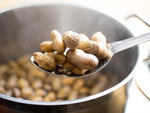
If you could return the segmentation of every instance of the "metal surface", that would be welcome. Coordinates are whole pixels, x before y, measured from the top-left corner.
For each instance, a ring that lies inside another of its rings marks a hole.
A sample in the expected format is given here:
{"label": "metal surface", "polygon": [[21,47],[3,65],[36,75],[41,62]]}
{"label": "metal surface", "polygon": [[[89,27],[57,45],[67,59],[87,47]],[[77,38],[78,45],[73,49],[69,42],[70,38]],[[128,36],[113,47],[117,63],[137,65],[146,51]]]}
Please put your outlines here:
{"label": "metal surface", "polygon": [[[125,22],[113,16],[111,16],[97,10],[85,7],[67,4],[43,3],[39,4],[30,4],[23,6],[19,6],[8,9],[1,10],[0,13],[0,63],[5,63],[9,61],[17,58],[27,53],[32,54],[35,50],[35,48],[38,48],[41,41],[48,40],[50,39],[49,33],[52,29],[56,29],[62,33],[68,30],[76,31],[77,32],[86,34],[90,37],[95,31],[102,31],[107,38],[109,42],[116,41],[128,38],[133,36],[127,26]],[[136,66],[140,60],[139,56],[139,52],[136,46],[134,48],[126,50],[113,57],[109,65],[104,68],[104,71],[109,71],[118,78],[119,82],[115,85],[102,92],[83,98],[70,101],[54,102],[38,102],[15,98],[0,94],[0,107],[1,113],[27,113],[25,112],[34,113],[42,113],[40,112],[49,113],[111,113],[119,113],[123,112],[123,111],[127,96],[127,92],[135,71],[137,73]]]}

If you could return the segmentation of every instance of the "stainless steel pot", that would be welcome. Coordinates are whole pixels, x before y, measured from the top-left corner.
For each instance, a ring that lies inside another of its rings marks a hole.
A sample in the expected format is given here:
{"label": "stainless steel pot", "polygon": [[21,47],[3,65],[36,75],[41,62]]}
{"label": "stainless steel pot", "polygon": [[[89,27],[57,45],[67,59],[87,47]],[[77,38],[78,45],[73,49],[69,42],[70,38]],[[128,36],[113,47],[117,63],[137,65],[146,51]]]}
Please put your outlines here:
{"label": "stainless steel pot", "polygon": [[[54,29],[56,29],[63,33],[68,30],[72,30],[77,32],[81,32],[86,34],[90,37],[93,33],[100,30],[106,35],[108,42],[120,40],[133,36],[131,32],[124,21],[117,18],[106,13],[93,9],[81,6],[68,4],[48,3],[42,3],[38,4],[31,4],[20,6],[14,7],[7,9],[0,10],[0,63],[4,63],[23,55],[27,53],[32,54],[39,45],[40,41],[49,40],[49,32]],[[117,84],[102,92],[98,93],[94,95],[83,98],[70,101],[54,102],[38,102],[20,99],[15,98],[0,94],[0,112],[3,113],[34,113],[96,113],[122,113],[124,109],[125,103],[128,96],[127,94],[131,81],[136,70],[136,66],[140,60],[138,56],[139,56],[139,49],[136,47],[129,49],[115,55],[110,64],[103,71],[108,71],[115,75],[119,80]]]}

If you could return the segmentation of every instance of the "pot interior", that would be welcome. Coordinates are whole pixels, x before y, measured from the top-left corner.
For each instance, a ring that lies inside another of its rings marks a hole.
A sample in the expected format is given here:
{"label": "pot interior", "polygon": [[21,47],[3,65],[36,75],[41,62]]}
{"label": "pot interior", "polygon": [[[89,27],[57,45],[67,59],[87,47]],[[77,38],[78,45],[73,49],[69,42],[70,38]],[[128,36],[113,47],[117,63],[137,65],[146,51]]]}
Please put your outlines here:
{"label": "pot interior", "polygon": [[[56,29],[62,33],[66,31],[71,30],[79,33],[83,33],[90,37],[93,33],[98,31],[102,31],[106,37],[108,42],[116,41],[125,39],[131,37],[132,35],[128,29],[122,24],[120,22],[105,14],[94,10],[77,6],[63,5],[56,5],[44,5],[32,6],[21,8],[14,9],[4,12],[0,12],[0,64],[6,63],[23,55],[28,54],[32,55],[34,51],[38,50],[40,42],[47,40],[50,40],[50,30]],[[115,55],[110,63],[103,71],[110,72],[118,78],[119,82],[123,81],[127,77],[134,67],[136,63],[138,55],[137,47],[136,47],[123,51]]]}

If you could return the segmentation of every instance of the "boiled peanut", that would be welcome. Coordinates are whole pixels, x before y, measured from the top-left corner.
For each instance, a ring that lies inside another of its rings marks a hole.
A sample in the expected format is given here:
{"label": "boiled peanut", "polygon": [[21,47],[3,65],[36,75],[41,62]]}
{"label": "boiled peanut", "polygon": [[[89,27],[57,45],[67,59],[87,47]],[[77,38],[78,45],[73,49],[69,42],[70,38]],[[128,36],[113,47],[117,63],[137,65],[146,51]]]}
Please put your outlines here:
{"label": "boiled peanut", "polygon": [[56,91],[58,91],[61,87],[61,79],[59,77],[55,77],[52,81],[52,89]]}
{"label": "boiled peanut", "polygon": [[55,101],[56,99],[56,94],[54,92],[50,91],[43,99],[43,101]]}
{"label": "boiled peanut", "polygon": [[89,88],[87,87],[81,87],[79,90],[79,94],[88,94],[89,92]]}
{"label": "boiled peanut", "polygon": [[97,43],[102,44],[106,45],[106,38],[102,32],[97,32],[92,35],[91,40],[92,41],[99,42]]}
{"label": "boiled peanut", "polygon": [[62,99],[68,96],[70,91],[71,91],[71,88],[68,86],[64,86],[58,91],[57,96],[59,99]]}
{"label": "boiled peanut", "polygon": [[78,79],[74,82],[73,87],[74,90],[79,90],[80,88],[84,86],[85,83],[83,79]]}
{"label": "boiled peanut", "polygon": [[24,78],[20,78],[20,80],[19,78],[17,82],[19,87],[22,88],[30,86],[29,85],[29,84],[28,80]]}
{"label": "boiled peanut", "polygon": [[56,62],[59,64],[64,64],[66,60],[66,56],[62,54],[56,54],[55,57]]}
{"label": "boiled peanut", "polygon": [[46,95],[46,91],[42,89],[36,89],[34,93],[34,95],[40,96],[41,97],[45,95]]}
{"label": "boiled peanut", "polygon": [[46,83],[43,85],[43,88],[48,91],[50,91],[52,89],[50,84]]}
{"label": "boiled peanut", "polygon": [[80,36],[80,43],[85,43],[83,42],[89,41],[89,38],[84,34],[83,33],[79,34]]}
{"label": "boiled peanut", "polygon": [[52,52],[45,52],[44,54],[47,56],[51,56],[51,57],[55,58],[56,53]]}
{"label": "boiled peanut", "polygon": [[73,84],[73,83],[75,80],[75,78],[62,78],[61,81],[63,85],[69,85]]}
{"label": "boiled peanut", "polygon": [[29,97],[29,100],[36,101],[42,101],[42,97],[37,95],[33,95]]}
{"label": "boiled peanut", "polygon": [[41,88],[43,84],[41,80],[39,79],[38,79],[32,82],[32,88],[35,89]]}
{"label": "boiled peanut", "polygon": [[66,47],[70,48],[72,50],[76,49],[80,42],[79,37],[80,39],[80,35],[77,33],[70,31],[68,31],[64,33],[63,38],[63,39],[65,43]]}
{"label": "boiled peanut", "polygon": [[11,76],[8,80],[7,85],[6,83],[7,88],[12,88],[16,86],[17,84],[17,76],[13,76],[15,75]]}
{"label": "boiled peanut", "polygon": [[23,87],[21,90],[21,96],[24,98],[28,98],[33,92],[32,88],[30,87]]}
{"label": "boiled peanut", "polygon": [[77,99],[78,97],[78,92],[76,90],[72,90],[69,94],[67,99],[70,100]]}
{"label": "boiled peanut", "polygon": [[74,65],[75,66],[79,68],[80,69],[91,69],[97,66],[99,61],[98,60],[94,55],[85,53],[84,51],[77,49],[73,51],[71,50],[69,50],[66,55],[68,61]]}
{"label": "boiled peanut", "polygon": [[40,50],[44,52],[49,52],[54,51],[53,47],[52,46],[52,41],[43,41],[45,42],[41,42],[40,45]]}
{"label": "boiled peanut", "polygon": [[[83,48],[82,46],[84,46],[85,49],[86,47],[87,43],[91,42],[90,41],[88,37],[84,34],[79,34],[80,36],[80,42],[77,48]],[[82,47],[80,47],[80,46],[81,46]]]}
{"label": "boiled peanut", "polygon": [[57,53],[64,53],[64,52],[66,48],[64,42],[60,33],[56,30],[52,30],[51,33],[52,42],[52,46],[54,49],[55,50],[59,52]]}
{"label": "boiled peanut", "polygon": [[41,69],[35,68],[33,70],[33,68],[29,70],[29,74],[34,77],[37,77],[41,79],[44,79],[46,76],[45,72],[40,70]]}
{"label": "boiled peanut", "polygon": [[103,59],[108,58],[108,59],[112,57],[112,52],[111,51],[107,51],[109,50],[105,47],[107,46],[103,44],[97,44],[99,43],[92,41],[88,41],[90,42],[85,42],[87,43],[83,45],[79,45],[78,48],[79,49],[83,50],[84,52],[89,53],[94,55],[99,59]]}
{"label": "boiled peanut", "polygon": [[63,65],[63,68],[67,71],[71,71],[73,69],[73,65],[71,63],[67,62],[66,61]]}
{"label": "boiled peanut", "polygon": [[103,76],[99,76],[100,81],[91,88],[90,94],[94,94],[98,93],[106,88],[104,87],[107,87],[108,81],[108,80],[103,74]]}
{"label": "boiled peanut", "polygon": [[39,52],[35,52],[33,55],[35,62],[42,68],[46,70],[50,70],[49,71],[53,70],[56,66],[55,59],[53,57],[44,55],[43,53]]}
{"label": "boiled peanut", "polygon": [[76,75],[84,75],[86,73],[87,69],[80,69],[76,67],[75,66],[72,70],[72,74],[73,73]]}

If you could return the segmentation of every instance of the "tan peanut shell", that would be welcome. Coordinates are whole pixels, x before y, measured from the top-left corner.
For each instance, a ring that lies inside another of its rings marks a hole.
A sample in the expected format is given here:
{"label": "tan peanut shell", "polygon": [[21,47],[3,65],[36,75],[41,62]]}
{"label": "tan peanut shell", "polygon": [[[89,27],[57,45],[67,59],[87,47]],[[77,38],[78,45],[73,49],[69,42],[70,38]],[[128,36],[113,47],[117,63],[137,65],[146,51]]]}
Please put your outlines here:
{"label": "tan peanut shell", "polygon": [[66,61],[66,56],[63,54],[59,54],[59,53],[55,55],[55,61],[59,64],[64,64]]}
{"label": "tan peanut shell", "polygon": [[79,40],[80,42],[79,38],[80,38],[79,34],[71,31],[68,31],[64,33],[63,38],[63,39],[65,43],[66,47],[70,48],[72,50],[76,49],[79,44]]}
{"label": "tan peanut shell", "polygon": [[52,46],[54,49],[55,50],[59,52],[57,53],[64,53],[64,52],[66,48],[64,42],[60,33],[56,30],[52,30],[51,32]]}
{"label": "tan peanut shell", "polygon": [[55,60],[53,57],[44,55],[44,54],[40,52],[36,52],[33,54],[34,60],[41,68],[42,68],[46,70],[53,70],[54,69],[56,65]]}
{"label": "tan peanut shell", "polygon": [[67,59],[67,60],[75,66],[80,69],[91,69],[97,66],[99,61],[98,60],[94,55],[86,53],[83,51],[79,49],[75,49],[77,50],[68,50],[67,55],[66,53]]}
{"label": "tan peanut shell", "polygon": [[71,100],[79,98],[78,97],[78,91],[74,90],[72,90],[69,94],[67,100]]}
{"label": "tan peanut shell", "polygon": [[62,99],[68,96],[70,91],[71,91],[71,90],[70,86],[66,85],[67,86],[64,86],[58,91],[57,96],[59,99]]}
{"label": "tan peanut shell", "polygon": [[89,41],[89,39],[85,34],[81,33],[79,34],[80,36],[80,43],[84,42]]}
{"label": "tan peanut shell", "polygon": [[66,61],[63,65],[63,68],[67,71],[71,71],[73,69],[73,65],[71,63],[67,62]]}
{"label": "tan peanut shell", "polygon": [[100,44],[98,43],[93,41],[89,41],[85,43],[86,44],[80,45],[78,47],[78,49],[80,49],[87,53],[93,54],[94,55],[99,59],[111,58],[112,54],[111,51],[109,51],[106,47],[106,45],[102,44],[104,43]]}
{"label": "tan peanut shell", "polygon": [[76,67],[73,67],[72,72],[73,73],[77,75],[84,75],[87,70],[85,69],[80,69]]}
{"label": "tan peanut shell", "polygon": [[94,41],[100,43],[104,43],[102,44],[106,45],[106,38],[102,32],[97,32],[93,34],[91,38],[91,41]]}
{"label": "tan peanut shell", "polygon": [[52,46],[52,41],[43,41],[45,42],[41,42],[40,45],[40,50],[44,52],[50,52],[54,51],[54,50]]}

